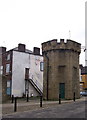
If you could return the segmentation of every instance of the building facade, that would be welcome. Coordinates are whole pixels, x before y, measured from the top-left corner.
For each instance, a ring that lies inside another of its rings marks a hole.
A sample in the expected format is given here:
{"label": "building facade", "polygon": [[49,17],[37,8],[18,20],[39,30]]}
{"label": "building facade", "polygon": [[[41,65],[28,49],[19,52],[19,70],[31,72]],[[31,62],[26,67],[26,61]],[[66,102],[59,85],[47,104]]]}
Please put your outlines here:
{"label": "building facade", "polygon": [[83,66],[81,63],[79,66],[79,74],[80,86],[80,92],[84,91],[83,90],[83,83],[84,83],[82,79],[82,75],[81,74]]}
{"label": "building facade", "polygon": [[[2,76],[2,93],[3,101],[7,99],[13,95],[15,96],[13,97],[22,97],[24,95],[28,94],[30,98],[32,96],[37,96],[41,93],[43,92],[43,57],[44,56],[40,55],[40,48],[34,47],[33,52],[25,48],[27,47],[23,44],[18,44],[18,47],[15,48],[11,50],[8,51],[7,52],[5,47],[1,47],[0,49],[2,56],[2,65],[0,67],[0,73]],[[26,79],[26,75],[27,73],[28,77]]]}
{"label": "building facade", "polygon": [[73,95],[75,91],[75,94],[76,98],[78,98],[80,97],[80,93],[79,76],[79,57],[81,50],[81,44],[80,44],[76,42],[71,40],[67,40],[67,42],[64,42],[64,39],[61,39],[60,42],[57,42],[57,39],[55,39],[53,40],[42,43],[42,51],[44,59],[44,65],[43,82],[43,95],[44,99],[51,100],[55,99],[55,100],[59,98],[59,94],[61,94],[61,98],[66,99],[73,99]]}
{"label": "building facade", "polygon": [[81,68],[81,82],[80,80],[81,91],[85,91],[86,90],[87,92],[87,66],[85,66]]}

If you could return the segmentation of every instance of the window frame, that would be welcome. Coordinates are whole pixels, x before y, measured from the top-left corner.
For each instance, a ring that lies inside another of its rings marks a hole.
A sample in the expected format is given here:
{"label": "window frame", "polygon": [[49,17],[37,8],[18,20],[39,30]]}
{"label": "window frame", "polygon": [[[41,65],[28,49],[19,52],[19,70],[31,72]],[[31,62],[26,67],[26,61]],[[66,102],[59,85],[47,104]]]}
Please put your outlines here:
{"label": "window frame", "polygon": [[7,80],[7,86],[6,84],[7,88],[6,86],[7,90],[6,91],[7,95],[11,95],[11,81],[9,80]]}
{"label": "window frame", "polygon": [[0,75],[4,74],[3,73],[3,65],[1,65],[0,68]]}
{"label": "window frame", "polygon": [[10,64],[8,62],[6,65],[6,73],[7,75],[10,71]]}
{"label": "window frame", "polygon": [[10,60],[10,54],[8,54],[6,58],[6,60]]}
{"label": "window frame", "polygon": [[40,71],[44,71],[44,62],[40,62]]}

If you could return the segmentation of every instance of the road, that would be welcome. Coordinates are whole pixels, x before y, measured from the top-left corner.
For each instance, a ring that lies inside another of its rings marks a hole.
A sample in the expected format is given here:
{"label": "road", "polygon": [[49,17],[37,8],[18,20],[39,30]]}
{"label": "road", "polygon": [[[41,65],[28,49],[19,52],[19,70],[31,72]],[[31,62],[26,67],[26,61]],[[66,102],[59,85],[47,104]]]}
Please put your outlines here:
{"label": "road", "polygon": [[85,118],[87,110],[87,102],[85,101],[77,101],[75,102],[63,104],[59,104],[55,107],[51,106],[53,107],[46,108],[43,108],[39,110],[35,110],[31,111],[23,112],[10,115],[4,116],[4,118]]}

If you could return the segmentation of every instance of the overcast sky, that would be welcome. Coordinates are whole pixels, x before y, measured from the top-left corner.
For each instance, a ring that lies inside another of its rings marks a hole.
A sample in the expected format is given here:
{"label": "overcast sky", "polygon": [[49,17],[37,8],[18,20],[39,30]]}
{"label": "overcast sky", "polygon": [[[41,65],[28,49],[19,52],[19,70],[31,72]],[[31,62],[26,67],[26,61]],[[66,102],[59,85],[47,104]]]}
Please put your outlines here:
{"label": "overcast sky", "polygon": [[[87,0],[0,0],[0,46],[6,46],[7,48],[7,50],[17,47],[18,43],[21,43],[26,44],[26,48],[32,50],[33,50],[33,47],[40,47],[41,49],[41,43],[48,41],[48,40],[57,39],[59,40],[60,38],[65,39],[71,39],[82,44],[82,46],[85,46],[85,1]],[[81,64],[85,64],[85,58],[83,50],[82,51],[80,61]]]}

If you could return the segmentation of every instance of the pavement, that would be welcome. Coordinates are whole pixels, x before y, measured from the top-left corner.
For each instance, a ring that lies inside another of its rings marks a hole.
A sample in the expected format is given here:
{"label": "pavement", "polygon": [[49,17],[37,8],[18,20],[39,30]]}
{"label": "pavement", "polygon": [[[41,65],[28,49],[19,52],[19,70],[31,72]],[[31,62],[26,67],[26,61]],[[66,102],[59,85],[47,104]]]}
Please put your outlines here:
{"label": "pavement", "polygon": [[[12,102],[10,101],[7,103],[2,104],[2,116],[10,115],[11,113],[11,115],[14,114],[23,112],[28,111],[40,110],[43,109],[58,106],[56,105],[66,104],[66,103],[69,104],[74,102],[73,100],[63,100],[62,99],[61,104],[59,104],[59,101],[43,101],[42,103],[42,107],[40,107],[40,100],[39,99],[37,100],[29,100],[29,102],[26,102],[26,100],[22,101],[23,100],[17,100],[17,110],[18,111],[14,112],[14,103],[10,103]],[[76,99],[75,102],[76,102],[79,101],[85,101],[87,97],[81,97],[80,99]]]}
{"label": "pavement", "polygon": [[37,110],[30,111],[20,112],[19,113],[17,112],[16,114],[12,114],[4,116],[2,117],[6,119],[5,120],[9,119],[13,118],[11,119],[16,119],[20,118],[22,119],[26,118],[24,119],[29,118],[36,118],[34,119],[39,118],[47,118],[47,119],[48,120],[48,118],[59,118],[59,119],[62,118],[70,118],[68,119],[73,118],[82,118],[82,120],[86,118],[86,113],[85,109],[86,111],[85,105],[86,107],[85,101],[76,101],[78,102],[74,102],[58,105],[46,108],[44,108]]}

